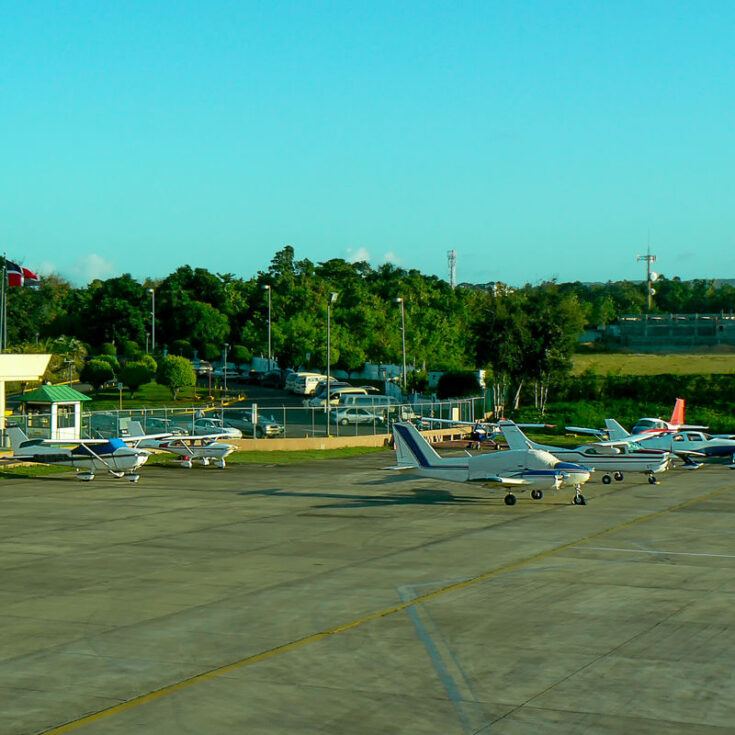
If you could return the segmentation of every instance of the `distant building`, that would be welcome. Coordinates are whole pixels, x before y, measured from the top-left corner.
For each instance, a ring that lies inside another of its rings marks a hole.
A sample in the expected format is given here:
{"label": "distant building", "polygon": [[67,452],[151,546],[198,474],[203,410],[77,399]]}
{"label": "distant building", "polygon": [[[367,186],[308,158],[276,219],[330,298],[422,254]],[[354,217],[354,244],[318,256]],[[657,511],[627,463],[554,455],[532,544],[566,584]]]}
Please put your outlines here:
{"label": "distant building", "polygon": [[735,347],[735,313],[720,313],[716,314],[623,314],[607,331],[607,339],[638,350],[666,351],[671,350],[685,350],[698,347],[713,347],[721,345],[730,345]]}

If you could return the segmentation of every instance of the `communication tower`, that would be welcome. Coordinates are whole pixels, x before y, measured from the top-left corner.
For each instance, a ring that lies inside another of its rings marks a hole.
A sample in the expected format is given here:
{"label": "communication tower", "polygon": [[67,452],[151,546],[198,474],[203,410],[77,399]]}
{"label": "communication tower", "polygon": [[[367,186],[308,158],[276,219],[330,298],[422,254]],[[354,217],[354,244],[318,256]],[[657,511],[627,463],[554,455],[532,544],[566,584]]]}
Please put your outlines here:
{"label": "communication tower", "polygon": [[649,245],[646,255],[637,255],[637,261],[645,261],[647,266],[646,289],[647,287],[647,311],[650,312],[652,307],[652,297],[655,295],[656,291],[653,287],[653,283],[658,279],[659,275],[656,273],[651,271],[651,264],[656,261],[656,255],[650,253],[650,247]]}
{"label": "communication tower", "polygon": [[450,286],[453,290],[456,286],[456,274],[457,254],[456,250],[453,249],[447,252],[449,275],[449,280]]}

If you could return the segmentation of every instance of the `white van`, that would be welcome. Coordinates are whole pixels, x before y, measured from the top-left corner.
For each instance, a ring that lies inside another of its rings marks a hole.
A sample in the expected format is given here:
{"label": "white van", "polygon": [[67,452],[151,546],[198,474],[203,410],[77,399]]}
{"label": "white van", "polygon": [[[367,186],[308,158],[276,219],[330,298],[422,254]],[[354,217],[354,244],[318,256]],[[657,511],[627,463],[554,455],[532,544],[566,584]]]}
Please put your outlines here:
{"label": "white van", "polygon": [[[329,405],[337,405],[341,403],[343,398],[349,395],[361,395],[365,396],[369,394],[365,388],[350,386],[342,386],[344,387],[332,388],[329,393]],[[324,407],[326,400],[326,392],[305,401],[305,405],[312,407]]]}
{"label": "white van", "polygon": [[293,393],[300,395],[310,395],[314,392],[321,381],[326,380],[326,376],[318,373],[303,373],[298,375],[293,384]]}
{"label": "white van", "polygon": [[342,395],[339,402],[340,406],[383,407],[397,405],[398,401],[392,397],[386,395],[374,394],[360,394],[351,393]]}

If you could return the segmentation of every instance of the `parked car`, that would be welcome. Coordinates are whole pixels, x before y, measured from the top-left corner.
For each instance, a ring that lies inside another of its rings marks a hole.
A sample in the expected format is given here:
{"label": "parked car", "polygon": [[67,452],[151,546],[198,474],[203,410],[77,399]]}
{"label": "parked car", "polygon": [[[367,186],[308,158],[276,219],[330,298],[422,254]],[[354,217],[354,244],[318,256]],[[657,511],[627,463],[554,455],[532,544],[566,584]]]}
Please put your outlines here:
{"label": "parked car", "polygon": [[358,407],[346,407],[344,408],[335,408],[330,410],[330,418],[333,423],[342,425],[367,423],[368,424],[383,424],[385,421],[385,411],[380,409],[375,410],[370,408]]}
{"label": "parked car", "polygon": [[212,364],[206,361],[202,360],[191,360],[192,367],[194,368],[195,372],[198,376],[208,376],[213,370]]}
{"label": "parked car", "polygon": [[240,372],[236,369],[232,368],[218,368],[211,371],[212,379],[224,379],[226,375],[227,380],[232,381],[237,381],[241,380],[241,376]]}
{"label": "parked car", "polygon": [[174,435],[182,435],[186,433],[182,427],[176,424],[170,419],[165,419],[158,417],[149,417],[137,419],[147,434],[157,434],[168,433]]}
{"label": "parked car", "polygon": [[280,388],[284,388],[286,379],[288,373],[280,369],[274,369],[263,373],[260,377],[260,384],[265,387]]}
{"label": "parked car", "polygon": [[[254,434],[253,430],[252,411],[246,410],[227,410],[224,415],[224,422],[226,426],[230,426],[240,430],[244,438],[252,438]],[[276,420],[273,416],[266,415],[259,412],[255,429],[255,438],[270,438],[283,436],[285,430],[283,425]]]}
{"label": "parked car", "polygon": [[238,439],[242,438],[242,432],[238,429],[225,425],[221,419],[211,417],[197,418],[193,421],[185,417],[181,417],[175,421],[187,434],[194,435],[217,435],[232,439]]}

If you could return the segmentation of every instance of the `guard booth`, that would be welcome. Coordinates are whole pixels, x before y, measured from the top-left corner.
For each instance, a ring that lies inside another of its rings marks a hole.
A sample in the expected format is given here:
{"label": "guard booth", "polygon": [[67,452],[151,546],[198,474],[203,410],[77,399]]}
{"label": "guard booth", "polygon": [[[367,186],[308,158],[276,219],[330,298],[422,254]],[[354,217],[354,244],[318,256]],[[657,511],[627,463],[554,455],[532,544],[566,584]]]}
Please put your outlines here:
{"label": "guard booth", "polygon": [[20,400],[23,406],[23,413],[25,418],[26,432],[29,437],[46,438],[60,440],[77,440],[81,439],[82,416],[81,403],[92,399],[67,385],[45,385],[23,395]]}

